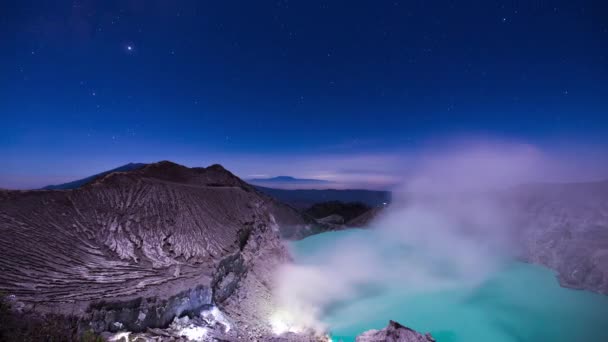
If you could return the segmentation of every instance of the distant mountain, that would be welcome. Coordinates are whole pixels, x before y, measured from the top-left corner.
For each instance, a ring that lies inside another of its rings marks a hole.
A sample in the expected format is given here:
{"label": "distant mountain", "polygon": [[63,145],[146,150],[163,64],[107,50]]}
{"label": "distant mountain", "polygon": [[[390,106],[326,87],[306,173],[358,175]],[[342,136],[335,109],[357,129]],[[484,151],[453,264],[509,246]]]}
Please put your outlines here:
{"label": "distant mountain", "polygon": [[123,172],[135,170],[140,169],[148,164],[142,163],[129,163],[116,168],[93,175],[85,178],[66,183],[55,185],[50,185],[41,189],[48,190],[60,190],[75,189],[80,187],[98,178],[106,175],[113,172]]}
{"label": "distant mountain", "polygon": [[312,179],[307,179],[297,178],[289,176],[276,176],[278,177],[267,178],[263,178],[249,179],[248,182],[253,183],[332,183],[326,180]]}
{"label": "distant mountain", "polygon": [[324,190],[304,189],[288,190],[256,186],[257,189],[278,200],[299,209],[307,209],[315,204],[332,201],[349,202],[359,202],[367,205],[371,207],[381,207],[391,202],[391,191],[361,190],[357,189],[351,190],[342,190],[328,189]]}

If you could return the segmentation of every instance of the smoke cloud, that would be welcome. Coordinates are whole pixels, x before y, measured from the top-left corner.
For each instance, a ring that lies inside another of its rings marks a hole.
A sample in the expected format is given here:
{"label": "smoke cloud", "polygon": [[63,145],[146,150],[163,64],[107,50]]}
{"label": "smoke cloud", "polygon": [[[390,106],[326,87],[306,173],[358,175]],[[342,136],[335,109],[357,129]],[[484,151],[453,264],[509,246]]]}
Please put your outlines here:
{"label": "smoke cloud", "polygon": [[542,174],[543,156],[536,148],[527,145],[496,144],[460,146],[433,152],[418,161],[406,180],[394,194],[394,203],[375,221],[370,229],[353,233],[343,232],[335,244],[323,246],[298,259],[298,263],[284,266],[278,271],[275,291],[278,308],[272,322],[278,332],[311,329],[321,333],[326,327],[321,323],[324,314],[337,305],[350,299],[396,288],[414,294],[421,292],[467,286],[473,288],[482,282],[511,255],[510,217],[493,196],[496,190],[535,179]]}

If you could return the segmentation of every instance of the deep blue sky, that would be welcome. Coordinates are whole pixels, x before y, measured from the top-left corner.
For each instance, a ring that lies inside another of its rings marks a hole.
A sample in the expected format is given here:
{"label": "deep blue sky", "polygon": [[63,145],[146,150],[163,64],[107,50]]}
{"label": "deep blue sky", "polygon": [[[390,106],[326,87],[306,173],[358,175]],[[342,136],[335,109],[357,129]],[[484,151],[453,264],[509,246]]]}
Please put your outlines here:
{"label": "deep blue sky", "polygon": [[[542,146],[574,142],[602,151],[608,144],[608,6],[605,1],[127,1],[18,1],[0,1],[0,155],[5,164],[0,171],[0,187],[31,187],[82,176],[131,161],[140,162],[169,159],[197,166],[221,161],[242,175],[285,173],[307,177],[329,171],[316,164],[318,156],[353,164],[369,162],[369,156],[400,153],[445,137],[474,135],[521,141]],[[297,168],[276,167],[298,155]]]}

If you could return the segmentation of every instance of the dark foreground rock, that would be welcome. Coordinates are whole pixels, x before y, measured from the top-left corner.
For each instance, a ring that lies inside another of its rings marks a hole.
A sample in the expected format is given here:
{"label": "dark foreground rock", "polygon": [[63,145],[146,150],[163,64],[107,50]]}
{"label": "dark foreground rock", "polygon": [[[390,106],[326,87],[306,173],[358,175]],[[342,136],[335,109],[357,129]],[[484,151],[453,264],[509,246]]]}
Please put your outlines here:
{"label": "dark foreground rock", "polygon": [[195,316],[204,309],[213,306],[225,313],[233,327],[234,335],[243,340],[258,340],[270,331],[268,320],[273,308],[270,293],[272,270],[290,258],[279,238],[278,226],[305,228],[306,222],[299,213],[263,194],[218,165],[202,168],[189,168],[169,162],[160,162],[126,172],[116,172],[105,175],[76,189],[66,190],[0,191],[0,293],[12,300],[12,307],[23,313],[77,317],[81,330],[145,332],[149,329],[167,328],[177,316]]}
{"label": "dark foreground rock", "polygon": [[[350,228],[360,228],[367,227],[387,207],[383,205],[376,207],[371,207],[359,202],[352,202],[330,201],[317,203],[303,211],[302,215],[307,221],[307,225],[303,225],[281,228],[281,235],[284,239],[291,240],[297,240],[305,238],[312,235],[330,231],[342,230]],[[286,191],[298,191],[296,190],[283,190]]]}
{"label": "dark foreground rock", "polygon": [[317,219],[321,219],[335,215],[342,217],[342,224],[362,215],[373,208],[363,203],[355,202],[328,201],[314,204],[303,212]]}
{"label": "dark foreground rock", "polygon": [[379,330],[369,330],[356,337],[356,342],[435,342],[435,339],[429,333],[423,335],[396,322],[391,320],[386,328]]}
{"label": "dark foreground rock", "polygon": [[345,203],[350,202],[357,202],[362,203],[370,207],[378,207],[390,204],[392,199],[392,195],[390,191],[361,190],[353,189],[340,190],[332,189],[327,189],[323,190],[309,189],[290,190],[271,188],[256,186],[257,189],[270,196],[299,210],[305,210],[318,203],[333,201],[337,201]]}

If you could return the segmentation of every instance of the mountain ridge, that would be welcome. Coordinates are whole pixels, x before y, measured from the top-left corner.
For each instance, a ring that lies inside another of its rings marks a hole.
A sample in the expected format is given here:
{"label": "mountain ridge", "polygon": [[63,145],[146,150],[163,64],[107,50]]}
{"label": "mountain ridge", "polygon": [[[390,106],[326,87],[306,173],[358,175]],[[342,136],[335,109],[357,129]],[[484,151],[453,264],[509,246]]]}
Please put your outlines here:
{"label": "mountain ridge", "polygon": [[87,322],[85,328],[98,332],[116,330],[118,326],[135,332],[153,328],[164,328],[176,317],[209,306],[216,306],[242,327],[249,326],[247,330],[235,329],[234,334],[241,334],[251,340],[270,333],[269,316],[273,307],[270,294],[271,270],[291,259],[279,237],[279,226],[298,225],[304,227],[308,224],[295,210],[265,195],[217,164],[204,168],[190,168],[163,160],[135,170],[108,173],[78,188],[69,190],[12,190],[0,192],[0,270],[0,290],[26,311],[74,314]]}
{"label": "mountain ridge", "polygon": [[274,176],[276,177],[263,178],[259,178],[247,179],[247,181],[252,182],[283,182],[304,183],[331,183],[330,181],[318,179],[314,179],[298,178],[290,176]]}
{"label": "mountain ridge", "polygon": [[148,164],[142,163],[130,163],[105,171],[80,179],[64,183],[53,185],[48,185],[40,189],[47,190],[63,190],[74,189],[84,185],[98,178],[114,172],[123,172],[135,170],[140,169]]}
{"label": "mountain ridge", "polygon": [[391,203],[392,199],[391,191],[358,189],[279,189],[260,186],[253,184],[257,189],[275,198],[280,201],[299,209],[306,209],[317,203],[332,201],[351,202],[359,202],[374,207],[381,207]]}

